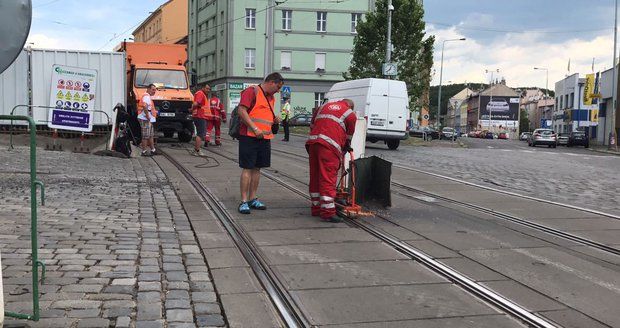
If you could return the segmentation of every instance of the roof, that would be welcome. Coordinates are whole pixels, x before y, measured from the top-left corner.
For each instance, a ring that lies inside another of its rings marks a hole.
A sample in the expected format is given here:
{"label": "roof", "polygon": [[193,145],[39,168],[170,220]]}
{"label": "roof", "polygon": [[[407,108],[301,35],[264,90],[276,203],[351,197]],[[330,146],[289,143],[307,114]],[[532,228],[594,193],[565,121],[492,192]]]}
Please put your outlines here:
{"label": "roof", "polygon": [[463,100],[474,93],[472,90],[466,87],[467,88],[465,88],[450,98],[451,101],[456,100]]}
{"label": "roof", "polygon": [[519,94],[513,89],[503,84],[499,83],[495,84],[488,88],[480,92],[479,94],[483,96],[500,96],[515,97],[519,97]]}

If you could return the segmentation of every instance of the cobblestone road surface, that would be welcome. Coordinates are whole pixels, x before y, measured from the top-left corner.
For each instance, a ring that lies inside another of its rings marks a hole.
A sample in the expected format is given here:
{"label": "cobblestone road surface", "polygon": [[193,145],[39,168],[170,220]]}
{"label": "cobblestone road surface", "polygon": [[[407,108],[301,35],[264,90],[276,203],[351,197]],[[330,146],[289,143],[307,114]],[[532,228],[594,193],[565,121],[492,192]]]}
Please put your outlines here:
{"label": "cobblestone road surface", "polygon": [[368,144],[367,154],[383,156],[398,163],[480,184],[529,195],[617,214],[620,213],[620,156],[607,155],[580,148],[559,147],[555,149],[538,147],[531,148],[524,142],[508,140],[465,140],[471,148],[448,148],[449,141],[433,141],[431,147],[402,147],[395,151],[389,151],[385,146]]}
{"label": "cobblestone road surface", "polygon": [[[41,321],[29,324],[35,327],[198,327],[224,326],[225,322],[210,276],[207,263],[201,253],[186,215],[174,191],[161,170],[151,159],[120,159],[62,152],[51,152],[38,150],[38,176],[46,185],[46,206],[39,206],[39,257],[47,265],[47,276],[41,287]],[[11,152],[0,150],[0,242],[4,281],[5,310],[27,313],[32,312],[31,295],[29,181],[28,152],[25,147]]]}

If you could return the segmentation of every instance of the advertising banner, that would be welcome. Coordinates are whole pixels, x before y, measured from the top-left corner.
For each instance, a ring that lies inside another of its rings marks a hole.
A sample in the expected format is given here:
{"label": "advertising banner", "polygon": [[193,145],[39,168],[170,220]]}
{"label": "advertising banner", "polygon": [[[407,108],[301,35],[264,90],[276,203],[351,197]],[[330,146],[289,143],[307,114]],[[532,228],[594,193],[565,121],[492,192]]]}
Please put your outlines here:
{"label": "advertising banner", "polygon": [[48,127],[52,128],[77,131],[88,132],[92,131],[93,120],[92,119],[92,113],[87,110],[94,110],[97,75],[97,70],[59,65],[53,65],[52,74],[52,80],[49,106],[55,108],[49,110],[48,117]]}
{"label": "advertising banner", "polygon": [[480,124],[484,127],[489,127],[489,121],[491,122],[491,126],[516,127],[518,119],[519,107],[519,97],[495,96],[492,97],[488,96],[480,96]]}
{"label": "advertising banner", "polygon": [[592,105],[592,101],[595,87],[595,74],[587,74],[586,76],[586,80],[583,89],[583,104],[587,106],[588,106]]}

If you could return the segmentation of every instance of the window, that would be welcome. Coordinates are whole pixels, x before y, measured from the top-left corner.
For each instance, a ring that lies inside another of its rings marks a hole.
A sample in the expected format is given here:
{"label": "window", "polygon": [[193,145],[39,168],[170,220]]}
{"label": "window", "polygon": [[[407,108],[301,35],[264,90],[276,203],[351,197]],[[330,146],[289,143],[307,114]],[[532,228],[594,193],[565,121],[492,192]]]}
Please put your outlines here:
{"label": "window", "polygon": [[351,16],[351,33],[357,34],[357,33],[356,29],[358,24],[362,17],[362,14],[358,13],[352,13]]}
{"label": "window", "polygon": [[282,13],[282,30],[285,30],[290,31],[292,28],[292,11],[290,10],[283,10]]}
{"label": "window", "polygon": [[315,56],[315,70],[318,71],[325,71],[325,67],[326,53],[316,53]]}
{"label": "window", "polygon": [[317,32],[326,32],[327,16],[327,12],[317,12]]}
{"label": "window", "polygon": [[570,96],[569,100],[569,104],[568,106],[569,108],[573,108],[575,107],[574,102],[574,93],[571,93]]}
{"label": "window", "polygon": [[245,28],[248,29],[255,29],[256,27],[256,9],[248,8],[246,8],[245,24]]}
{"label": "window", "polygon": [[282,51],[281,54],[281,69],[284,70],[290,70],[292,66],[291,61],[292,53],[289,51]]}
{"label": "window", "polygon": [[250,48],[246,48],[245,51],[245,68],[248,69],[254,69],[256,64],[256,49]]}
{"label": "window", "polygon": [[325,93],[317,92],[315,92],[315,108],[318,108],[322,103],[324,99]]}

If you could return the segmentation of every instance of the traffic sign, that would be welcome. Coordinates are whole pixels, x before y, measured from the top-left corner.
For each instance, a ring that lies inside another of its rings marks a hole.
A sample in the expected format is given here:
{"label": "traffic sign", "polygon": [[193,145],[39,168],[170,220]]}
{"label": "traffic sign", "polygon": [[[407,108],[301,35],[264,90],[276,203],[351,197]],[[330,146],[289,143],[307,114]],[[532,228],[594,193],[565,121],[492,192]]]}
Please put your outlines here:
{"label": "traffic sign", "polygon": [[290,95],[291,91],[291,87],[289,86],[284,86],[281,88],[281,92],[284,94],[285,93],[289,95]]}
{"label": "traffic sign", "polygon": [[429,118],[429,114],[424,114],[423,117],[424,120],[429,120],[430,116]]}

